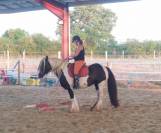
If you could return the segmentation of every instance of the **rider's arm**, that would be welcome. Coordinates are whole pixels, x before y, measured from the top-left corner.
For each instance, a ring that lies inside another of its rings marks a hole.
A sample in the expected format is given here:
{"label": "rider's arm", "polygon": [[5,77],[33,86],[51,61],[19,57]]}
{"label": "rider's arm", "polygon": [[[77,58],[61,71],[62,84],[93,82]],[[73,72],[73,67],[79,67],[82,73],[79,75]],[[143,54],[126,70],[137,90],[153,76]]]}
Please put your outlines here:
{"label": "rider's arm", "polygon": [[77,48],[74,54],[71,55],[73,58],[79,55],[80,51],[84,48],[81,46],[77,47]]}

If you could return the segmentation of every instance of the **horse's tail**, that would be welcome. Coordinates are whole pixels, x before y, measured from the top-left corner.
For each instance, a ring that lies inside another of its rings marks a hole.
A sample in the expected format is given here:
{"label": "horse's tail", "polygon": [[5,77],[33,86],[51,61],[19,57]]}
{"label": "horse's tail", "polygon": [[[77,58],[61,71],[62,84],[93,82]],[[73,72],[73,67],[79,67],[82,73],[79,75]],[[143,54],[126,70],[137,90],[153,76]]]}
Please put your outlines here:
{"label": "horse's tail", "polygon": [[107,81],[108,87],[109,96],[111,103],[114,107],[118,107],[119,105],[117,94],[117,86],[115,78],[113,72],[109,69],[111,68],[106,67],[108,72],[108,76],[109,76]]}

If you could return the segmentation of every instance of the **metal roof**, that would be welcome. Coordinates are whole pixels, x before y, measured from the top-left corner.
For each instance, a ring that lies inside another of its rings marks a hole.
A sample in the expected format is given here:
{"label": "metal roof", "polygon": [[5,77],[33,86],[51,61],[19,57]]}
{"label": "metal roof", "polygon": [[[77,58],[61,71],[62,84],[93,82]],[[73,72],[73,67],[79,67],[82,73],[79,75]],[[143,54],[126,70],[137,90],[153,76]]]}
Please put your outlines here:
{"label": "metal roof", "polygon": [[23,12],[27,11],[38,10],[43,9],[43,7],[38,3],[34,0],[0,0],[0,11],[1,15],[3,13],[8,13]]}
{"label": "metal roof", "polygon": [[54,0],[65,5],[66,5],[70,6],[68,7],[73,6],[88,5],[93,4],[97,4],[110,3],[123,2],[132,1],[136,1],[134,0]]}
{"label": "metal roof", "polygon": [[[3,13],[9,13],[22,12],[27,11],[38,10],[45,9],[37,2],[35,1],[37,0],[0,0],[0,11],[1,15]],[[134,0],[44,0],[50,2],[50,3],[54,3],[60,6],[69,6],[69,7],[73,6],[86,5],[94,4],[111,3],[119,2],[132,1],[136,1]]]}

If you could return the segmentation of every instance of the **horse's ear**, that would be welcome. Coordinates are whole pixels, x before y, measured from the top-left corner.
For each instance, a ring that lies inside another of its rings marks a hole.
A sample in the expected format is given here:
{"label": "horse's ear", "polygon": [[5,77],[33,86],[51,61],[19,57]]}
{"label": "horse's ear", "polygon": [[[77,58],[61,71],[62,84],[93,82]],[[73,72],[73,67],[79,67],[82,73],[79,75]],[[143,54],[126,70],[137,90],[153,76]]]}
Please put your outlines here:
{"label": "horse's ear", "polygon": [[46,56],[45,59],[48,60],[48,56]]}

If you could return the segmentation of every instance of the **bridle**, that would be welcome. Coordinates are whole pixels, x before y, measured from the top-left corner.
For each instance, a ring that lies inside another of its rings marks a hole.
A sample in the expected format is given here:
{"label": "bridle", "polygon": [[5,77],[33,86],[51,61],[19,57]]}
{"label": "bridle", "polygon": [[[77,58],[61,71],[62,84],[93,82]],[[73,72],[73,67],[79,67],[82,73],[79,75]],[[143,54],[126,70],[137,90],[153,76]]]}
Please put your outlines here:
{"label": "bridle", "polygon": [[[55,59],[54,64],[56,64],[52,66],[50,62],[48,60],[48,62],[52,69],[50,70],[53,71],[58,78],[59,80],[62,74],[62,71],[68,63],[67,61],[63,61],[58,59]],[[43,69],[41,73],[44,74],[45,72],[46,66],[45,62],[46,63],[45,57],[40,64],[38,68],[39,72],[40,70],[40,66],[43,65],[44,65]]]}

